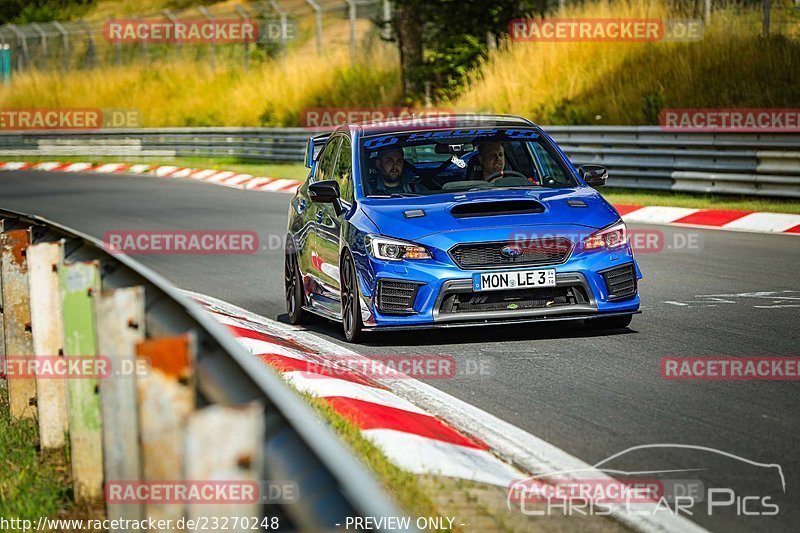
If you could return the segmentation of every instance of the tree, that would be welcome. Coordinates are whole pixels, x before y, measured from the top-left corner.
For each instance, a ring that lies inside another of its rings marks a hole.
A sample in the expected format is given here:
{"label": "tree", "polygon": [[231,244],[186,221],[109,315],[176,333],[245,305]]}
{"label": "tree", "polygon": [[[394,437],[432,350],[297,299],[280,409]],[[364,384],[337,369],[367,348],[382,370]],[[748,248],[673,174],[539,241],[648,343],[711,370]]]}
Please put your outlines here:
{"label": "tree", "polygon": [[392,19],[393,37],[399,44],[405,98],[410,101],[419,101],[425,93],[424,81],[431,83],[431,96],[435,99],[450,97],[458,93],[468,73],[488,51],[487,36],[507,33],[509,21],[536,13],[543,14],[547,8],[547,0],[394,0],[394,15]]}

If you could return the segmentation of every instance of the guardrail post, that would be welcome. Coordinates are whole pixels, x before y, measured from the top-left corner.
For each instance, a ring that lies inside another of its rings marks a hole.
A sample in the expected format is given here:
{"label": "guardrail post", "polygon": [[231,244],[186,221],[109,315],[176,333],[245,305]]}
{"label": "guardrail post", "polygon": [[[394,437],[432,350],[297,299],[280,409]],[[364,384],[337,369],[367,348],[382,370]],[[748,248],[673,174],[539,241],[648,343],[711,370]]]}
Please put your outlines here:
{"label": "guardrail post", "polygon": [[[4,316],[4,304],[2,286],[2,273],[0,269],[0,392],[6,400],[8,391],[7,388],[6,363]],[[4,219],[0,219],[0,246],[2,246],[2,235],[5,231],[6,222]]]}
{"label": "guardrail post", "polygon": [[[137,382],[139,406],[139,422],[142,468],[142,478],[144,482],[163,481],[184,481],[184,440],[187,420],[195,408],[195,390],[192,372],[196,342],[194,334],[188,333],[178,336],[153,339],[136,344],[136,355],[148,362],[150,370],[148,375]],[[184,506],[176,504],[150,504],[145,505],[145,515],[152,518],[178,520],[185,515]]]}
{"label": "guardrail post", "polygon": [[[97,352],[110,363],[111,375],[100,381],[100,387],[103,433],[104,471],[106,480],[123,480],[136,482],[141,480],[141,460],[139,452],[139,438],[136,382],[139,372],[135,351],[136,345],[145,339],[145,309],[144,288],[139,286],[102,292],[94,300],[94,310],[97,327]],[[111,520],[121,519],[138,520],[144,518],[142,506],[134,504],[107,504],[107,518]],[[111,531],[127,531],[126,527]]]}
{"label": "guardrail post", "polygon": [[[99,498],[103,493],[102,427],[97,379],[84,378],[67,380],[70,436],[70,450],[75,499],[80,503]],[[97,261],[65,264],[60,272],[64,337],[64,356],[93,357],[97,355],[96,332],[92,299],[100,290],[99,265]]]}
{"label": "guardrail post", "polygon": [[[28,286],[28,268],[26,253],[30,243],[30,229],[13,229],[2,234],[1,253],[2,265],[0,269],[2,273],[3,312],[5,347],[6,356],[12,358],[12,363],[22,366],[27,358],[33,355],[30,298]],[[34,377],[27,377],[27,368],[14,377],[10,375],[7,382],[11,416],[15,418],[32,418],[36,416],[36,386]]]}
{"label": "guardrail post", "polygon": [[258,403],[252,403],[242,407],[208,406],[196,412],[189,417],[186,436],[186,455],[185,459],[186,479],[194,481],[217,481],[253,483],[257,500],[247,504],[237,503],[208,503],[188,506],[189,518],[196,520],[202,517],[235,517],[243,519],[258,515],[264,497],[261,488],[267,488],[265,482],[258,487],[260,474],[263,470],[263,443],[265,438],[264,407]]}
{"label": "guardrail post", "polygon": [[[63,241],[33,244],[28,248],[27,257],[29,268],[29,275],[33,345],[33,351],[36,356],[55,357],[64,355],[64,343],[61,294],[59,278],[59,273],[63,266]],[[66,436],[68,429],[67,382],[54,376],[50,379],[36,377],[38,418],[41,447],[45,449],[62,448],[66,443]]]}

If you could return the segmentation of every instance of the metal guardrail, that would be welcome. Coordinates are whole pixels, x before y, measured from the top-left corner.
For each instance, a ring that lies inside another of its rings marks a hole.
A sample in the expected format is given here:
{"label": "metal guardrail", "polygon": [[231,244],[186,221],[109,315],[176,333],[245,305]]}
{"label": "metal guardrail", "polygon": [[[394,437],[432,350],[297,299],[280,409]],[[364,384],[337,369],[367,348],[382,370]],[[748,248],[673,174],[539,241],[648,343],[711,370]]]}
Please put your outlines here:
{"label": "metal guardrail", "polygon": [[[14,418],[37,417],[42,448],[59,448],[69,441],[76,500],[85,501],[103,497],[105,484],[108,518],[131,518],[209,517],[276,518],[281,530],[333,530],[348,517],[401,516],[380,487],[302,399],[291,391],[271,369],[240,346],[221,324],[158,275],[122,254],[109,254],[100,241],[39,217],[0,209],[0,251],[2,283],[0,294],[0,357],[7,378],[0,381]],[[209,504],[184,506],[148,503],[128,505],[108,504],[109,481],[144,482],[205,482],[231,479],[275,486],[293,484],[295,500],[262,498],[248,505]],[[103,358],[115,369],[147,359],[150,369],[144,373],[106,375],[89,379],[51,379],[19,370],[21,359],[43,357]],[[252,522],[244,521],[231,528],[250,531]]]}
{"label": "metal guardrail", "polygon": [[[732,133],[668,132],[656,126],[603,127],[587,126],[553,126],[545,128],[556,140],[575,164],[596,163],[606,165],[610,171],[609,186],[648,189],[800,198],[800,133]],[[279,162],[302,162],[305,144],[312,132],[303,128],[160,128],[69,132],[53,131],[0,132],[0,156],[42,156],[55,157],[61,155],[133,157],[137,156],[226,157]]]}

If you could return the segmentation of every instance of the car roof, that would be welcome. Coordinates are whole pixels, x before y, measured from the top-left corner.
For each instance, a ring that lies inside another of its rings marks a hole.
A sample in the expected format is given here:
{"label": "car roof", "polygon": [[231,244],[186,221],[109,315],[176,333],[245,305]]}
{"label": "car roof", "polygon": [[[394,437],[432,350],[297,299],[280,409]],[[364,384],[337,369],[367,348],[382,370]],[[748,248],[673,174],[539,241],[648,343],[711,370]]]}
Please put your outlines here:
{"label": "car roof", "polygon": [[354,132],[358,132],[362,136],[368,136],[392,133],[403,133],[419,131],[442,130],[470,128],[530,127],[538,127],[535,123],[525,118],[513,115],[486,115],[441,113],[437,114],[405,117],[399,119],[358,123],[338,128],[344,130],[349,129]]}

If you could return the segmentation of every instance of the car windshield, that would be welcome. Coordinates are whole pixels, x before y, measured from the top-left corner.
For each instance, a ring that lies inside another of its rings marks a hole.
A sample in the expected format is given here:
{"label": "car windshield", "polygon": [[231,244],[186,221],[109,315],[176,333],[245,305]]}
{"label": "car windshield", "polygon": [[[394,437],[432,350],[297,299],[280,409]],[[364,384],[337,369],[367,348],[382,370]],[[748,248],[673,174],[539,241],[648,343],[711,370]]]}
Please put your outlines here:
{"label": "car windshield", "polygon": [[575,178],[550,145],[535,128],[501,128],[422,131],[409,133],[396,133],[366,137],[362,141],[361,181],[366,195],[376,197],[399,197],[438,194],[486,189],[571,187],[577,185]]}

